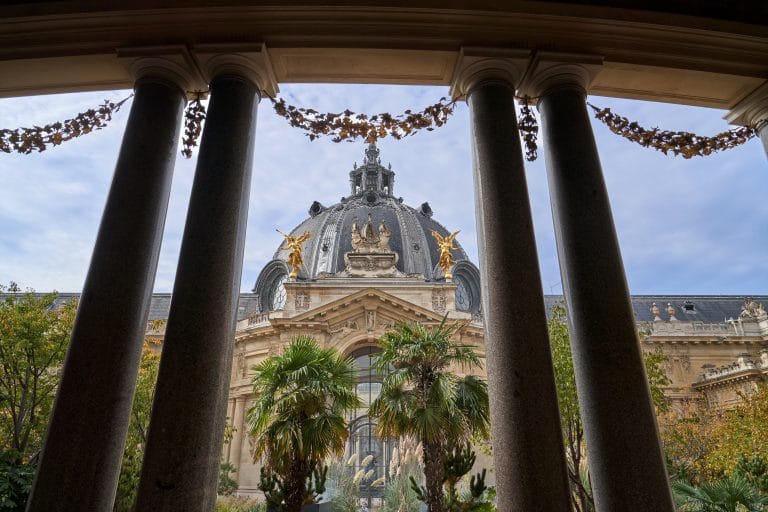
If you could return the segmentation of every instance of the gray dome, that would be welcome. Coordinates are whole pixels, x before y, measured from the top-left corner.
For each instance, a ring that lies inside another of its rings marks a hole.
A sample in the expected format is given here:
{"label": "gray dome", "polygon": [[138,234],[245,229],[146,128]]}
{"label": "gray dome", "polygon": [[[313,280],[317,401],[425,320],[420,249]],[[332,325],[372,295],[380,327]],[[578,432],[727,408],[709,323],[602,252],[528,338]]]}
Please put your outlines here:
{"label": "gray dome", "polygon": [[[406,274],[418,274],[428,281],[442,279],[442,270],[438,268],[439,254],[438,244],[430,232],[436,231],[443,236],[449,234],[449,230],[432,218],[432,211],[427,202],[416,209],[404,204],[402,198],[393,197],[394,174],[392,170],[381,165],[379,150],[373,143],[367,146],[365,158],[361,166],[355,165],[350,174],[350,196],[342,198],[341,202],[327,207],[316,201],[309,208],[310,217],[293,229],[290,234],[297,237],[307,231],[311,235],[303,247],[303,267],[299,274],[299,280],[311,280],[323,275],[333,274],[343,271],[345,267],[344,255],[352,250],[352,225],[355,220],[360,227],[367,221],[369,214],[375,227],[383,220],[391,233],[390,248],[399,255],[396,268]],[[261,272],[254,291],[262,295],[266,294],[270,284],[280,275],[287,273],[288,251],[278,248],[273,259]],[[464,250],[460,247],[453,254],[456,264],[454,275],[463,270],[472,287],[479,291],[479,274],[476,267],[470,262]]]}

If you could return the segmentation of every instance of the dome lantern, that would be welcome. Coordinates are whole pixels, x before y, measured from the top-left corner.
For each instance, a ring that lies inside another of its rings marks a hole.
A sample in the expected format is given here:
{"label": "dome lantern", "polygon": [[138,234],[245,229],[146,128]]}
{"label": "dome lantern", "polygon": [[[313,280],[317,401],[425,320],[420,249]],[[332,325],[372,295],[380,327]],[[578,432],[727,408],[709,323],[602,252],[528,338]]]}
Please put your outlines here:
{"label": "dome lantern", "polygon": [[351,196],[368,195],[375,200],[375,196],[393,196],[394,177],[395,173],[391,170],[391,164],[388,169],[381,165],[380,150],[376,147],[375,143],[370,143],[367,147],[365,153],[365,157],[362,165],[358,167],[356,164],[350,174]]}

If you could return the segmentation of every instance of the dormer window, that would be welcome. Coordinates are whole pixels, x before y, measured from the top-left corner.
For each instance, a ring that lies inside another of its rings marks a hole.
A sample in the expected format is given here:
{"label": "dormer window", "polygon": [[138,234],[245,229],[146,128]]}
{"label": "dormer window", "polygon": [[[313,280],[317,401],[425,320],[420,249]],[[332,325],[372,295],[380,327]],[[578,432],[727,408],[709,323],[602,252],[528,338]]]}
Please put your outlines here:
{"label": "dormer window", "polygon": [[695,306],[693,302],[689,300],[688,300],[683,303],[682,308],[685,313],[696,313],[696,311]]}

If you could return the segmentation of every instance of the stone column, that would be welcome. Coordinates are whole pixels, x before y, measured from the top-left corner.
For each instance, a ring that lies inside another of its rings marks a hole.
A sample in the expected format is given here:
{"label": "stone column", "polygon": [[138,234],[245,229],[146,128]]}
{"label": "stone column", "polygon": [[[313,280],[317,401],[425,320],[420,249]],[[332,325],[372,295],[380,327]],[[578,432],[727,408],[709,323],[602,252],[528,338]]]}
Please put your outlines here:
{"label": "stone column", "polygon": [[570,512],[571,503],[539,268],[515,108],[515,86],[527,60],[527,55],[464,49],[460,57],[452,91],[454,97],[466,96],[469,105],[473,144],[475,197],[481,275],[494,462],[499,502],[504,510],[534,512]]}
{"label": "stone column", "polygon": [[260,98],[263,71],[248,54],[196,53],[206,76],[210,76],[210,101],[201,143],[162,353],[136,507],[138,511],[214,510],[230,378],[249,196],[257,106]]}
{"label": "stone column", "polygon": [[239,473],[243,440],[246,435],[246,431],[247,427],[244,423],[245,409],[246,398],[241,396],[235,399],[235,406],[233,416],[233,424],[234,430],[230,444],[230,463],[234,465],[238,471],[235,478],[239,483]]}
{"label": "stone column", "polygon": [[136,79],[133,102],[79,305],[63,370],[27,510],[44,512],[82,510],[107,511],[113,505],[132,403],[167,208],[186,92],[192,82],[187,72],[173,56],[134,60],[132,67]]}
{"label": "stone column", "polygon": [[590,473],[597,511],[636,510],[670,512],[674,510],[652,402],[649,390],[620,252],[598,154],[586,108],[586,88],[591,78],[599,69],[601,60],[586,60],[584,64],[561,64],[541,59],[528,74],[526,93],[537,98],[542,120],[543,139],[562,280],[569,313],[571,343],[581,413],[583,418]]}
{"label": "stone column", "polygon": [[[234,417],[234,415],[236,404],[236,399],[229,399],[227,403],[227,419],[230,420]],[[231,441],[222,447],[222,459],[230,463]],[[234,427],[233,423],[229,424]]]}
{"label": "stone column", "polygon": [[734,124],[755,127],[758,135],[762,142],[765,150],[768,155],[768,82],[765,82],[732,108],[725,117],[728,122]]}

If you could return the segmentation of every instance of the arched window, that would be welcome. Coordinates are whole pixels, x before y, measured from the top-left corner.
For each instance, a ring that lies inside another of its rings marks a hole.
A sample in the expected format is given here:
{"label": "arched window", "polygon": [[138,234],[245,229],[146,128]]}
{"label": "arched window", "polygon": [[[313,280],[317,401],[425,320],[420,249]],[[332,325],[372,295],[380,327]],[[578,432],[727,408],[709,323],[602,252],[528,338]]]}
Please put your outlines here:
{"label": "arched window", "polygon": [[360,498],[366,498],[370,507],[374,499],[382,497],[385,485],[373,487],[372,483],[381,478],[388,481],[388,475],[387,471],[391,460],[392,450],[396,444],[395,440],[380,439],[376,433],[376,424],[368,415],[368,407],[379,395],[381,388],[381,378],[371,366],[373,356],[381,350],[377,347],[371,346],[358,349],[351,353],[357,373],[357,393],[362,403],[361,407],[350,414],[349,421],[349,438],[347,450],[347,459],[354,457],[354,473],[363,470],[368,477],[360,480]]}

